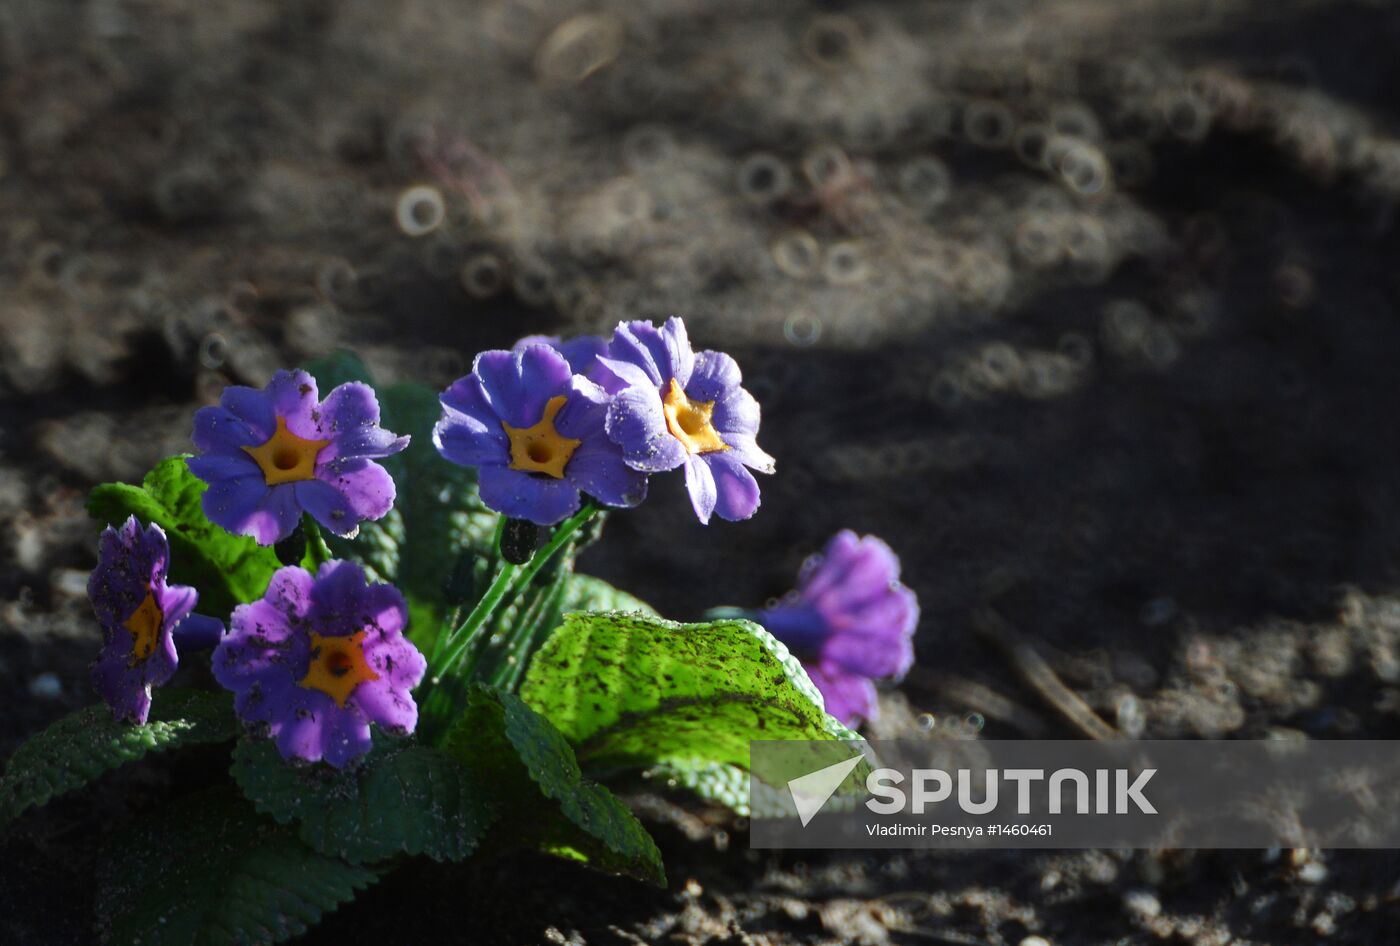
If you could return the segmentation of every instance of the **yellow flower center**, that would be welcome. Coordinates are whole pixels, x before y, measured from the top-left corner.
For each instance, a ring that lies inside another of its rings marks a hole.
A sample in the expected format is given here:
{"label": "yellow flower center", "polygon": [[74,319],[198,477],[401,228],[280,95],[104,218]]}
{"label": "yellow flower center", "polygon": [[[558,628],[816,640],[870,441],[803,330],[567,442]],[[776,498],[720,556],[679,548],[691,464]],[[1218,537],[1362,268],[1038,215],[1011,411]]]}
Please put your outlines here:
{"label": "yellow flower center", "polygon": [[366,632],[360,631],[352,635],[324,637],[316,632],[311,633],[311,659],[307,674],[299,683],[301,687],[319,690],[331,696],[339,707],[344,708],[347,699],[360,683],[379,679],[379,675],[366,663],[362,643]]}
{"label": "yellow flower center", "polygon": [[309,440],[293,434],[288,428],[284,417],[278,416],[276,431],[267,441],[256,447],[242,447],[260,466],[268,486],[313,479],[317,454],[330,444],[331,440]]}
{"label": "yellow flower center", "polygon": [[690,400],[676,380],[672,378],[669,389],[663,399],[663,411],[669,431],[691,454],[703,454],[731,449],[711,425],[715,401],[702,402]]}
{"label": "yellow flower center", "polygon": [[131,660],[129,666],[134,667],[146,660],[154,650],[163,624],[163,615],[152,593],[148,590],[146,596],[130,617],[123,622],[123,626],[132,634],[134,641]]}
{"label": "yellow flower center", "polygon": [[575,451],[581,445],[581,440],[564,437],[555,428],[554,419],[567,401],[567,396],[561,395],[550,399],[546,404],[541,420],[530,427],[515,428],[502,421],[502,426],[510,441],[511,460],[509,464],[510,469],[534,473],[542,473],[557,479],[563,479],[565,467]]}

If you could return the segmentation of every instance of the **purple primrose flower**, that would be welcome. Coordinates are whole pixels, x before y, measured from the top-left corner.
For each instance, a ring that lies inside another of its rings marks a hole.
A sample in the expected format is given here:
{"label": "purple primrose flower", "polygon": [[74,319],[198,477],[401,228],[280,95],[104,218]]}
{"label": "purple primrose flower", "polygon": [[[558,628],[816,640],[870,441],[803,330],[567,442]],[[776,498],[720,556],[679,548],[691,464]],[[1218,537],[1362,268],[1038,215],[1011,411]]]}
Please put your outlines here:
{"label": "purple primrose flower", "polygon": [[760,504],[759,486],[749,469],[772,474],[775,461],[756,444],[761,412],[756,400],[741,386],[741,371],[732,357],[717,351],[693,352],[682,319],[672,317],[659,329],[645,320],[619,324],[605,354],[598,357],[604,387],[616,393],[607,413],[607,434],[621,447],[628,466],[650,474],[684,466],[686,486],[699,521],[707,524],[713,512],[728,521],[750,518]]}
{"label": "purple primrose flower", "polygon": [[532,335],[521,339],[514,345],[512,350],[517,351],[536,344],[542,344],[554,349],[564,356],[575,374],[589,376],[596,363],[597,357],[607,351],[607,340],[599,336],[585,335],[564,339],[558,336]]}
{"label": "purple primrose flower", "polygon": [[393,479],[375,460],[402,451],[409,441],[379,427],[379,406],[371,387],[357,382],[341,384],[320,402],[315,379],[303,370],[278,371],[263,390],[240,386],[225,388],[218,407],[204,407],[195,414],[193,441],[202,454],[189,460],[190,471],[210,485],[202,500],[207,518],[232,532],[253,537],[262,545],[272,545],[294,532],[303,510],[336,535],[353,535],[363,519],[379,519],[391,509],[396,494]]}
{"label": "purple primrose flower", "polygon": [[104,635],[103,649],[91,668],[94,686],[111,708],[115,719],[145,724],[150,709],[152,688],[165,684],[175,672],[178,660],[174,630],[183,622],[201,624],[201,632],[212,619],[190,616],[198,595],[192,587],[166,584],[170,551],[164,531],[154,523],[144,529],[133,515],[119,528],[107,527],[100,536],[100,561],[89,578],[88,593]]}
{"label": "purple primrose flower", "polygon": [[402,594],[390,584],[367,583],[363,570],[352,562],[335,560],[323,564],[315,577],[298,566],[283,567],[274,574],[263,598],[235,609],[231,629],[213,654],[212,668],[217,681],[235,694],[235,709],[246,722],[264,724],[283,758],[326,762],[338,768],[370,750],[372,722],[397,734],[410,734],[417,724],[417,707],[410,693],[426,673],[426,659],[403,634],[408,611]]}
{"label": "purple primrose flower", "polygon": [[545,344],[532,344],[509,351],[486,351],[477,356],[471,374],[455,381],[440,397],[444,412],[433,434],[438,451],[451,462],[479,468],[479,492],[484,504],[505,515],[547,526],[559,522],[579,510],[581,491],[608,506],[635,507],[646,495],[646,476],[625,464],[621,450],[608,438],[605,428],[609,395],[596,384],[574,373],[564,355]]}
{"label": "purple primrose flower", "polygon": [[807,560],[799,575],[798,587],[778,604],[759,613],[755,619],[798,656],[824,697],[828,713],[849,724],[878,715],[873,679],[901,678],[913,663],[912,636],[920,614],[915,594],[899,582],[900,562],[888,545],[874,536],[861,537],[845,529],[829,542],[823,554]]}

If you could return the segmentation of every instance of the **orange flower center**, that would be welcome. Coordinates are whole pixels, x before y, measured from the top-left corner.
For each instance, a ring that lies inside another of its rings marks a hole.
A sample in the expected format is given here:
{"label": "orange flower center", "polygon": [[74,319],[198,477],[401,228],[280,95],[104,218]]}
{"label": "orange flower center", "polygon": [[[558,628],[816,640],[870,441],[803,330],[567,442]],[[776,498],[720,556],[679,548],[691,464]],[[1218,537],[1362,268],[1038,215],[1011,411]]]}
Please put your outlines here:
{"label": "orange flower center", "polygon": [[530,427],[515,428],[502,421],[502,426],[509,438],[511,458],[508,468],[533,473],[542,473],[556,479],[562,479],[567,464],[582,440],[564,437],[556,430],[554,419],[567,401],[567,396],[561,395],[550,399],[546,404],[541,420]]}
{"label": "orange flower center", "polygon": [[154,650],[163,624],[163,615],[152,593],[148,590],[145,597],[129,618],[123,622],[123,626],[132,634],[134,643],[129,666],[134,667],[148,659]]}
{"label": "orange flower center", "polygon": [[669,389],[663,399],[663,411],[669,431],[691,454],[703,454],[731,449],[711,425],[715,401],[700,402],[691,400],[684,392],[676,379],[672,378]]}
{"label": "orange flower center", "polygon": [[246,446],[242,448],[258,463],[268,486],[313,479],[317,455],[322,449],[330,444],[331,440],[309,440],[293,434],[288,428],[284,417],[278,416],[276,431],[267,441],[256,447]]}
{"label": "orange flower center", "polygon": [[360,683],[379,679],[379,675],[366,662],[363,650],[364,630],[351,635],[324,637],[316,632],[311,633],[311,659],[307,674],[299,683],[300,687],[319,690],[331,696],[342,709],[349,696]]}

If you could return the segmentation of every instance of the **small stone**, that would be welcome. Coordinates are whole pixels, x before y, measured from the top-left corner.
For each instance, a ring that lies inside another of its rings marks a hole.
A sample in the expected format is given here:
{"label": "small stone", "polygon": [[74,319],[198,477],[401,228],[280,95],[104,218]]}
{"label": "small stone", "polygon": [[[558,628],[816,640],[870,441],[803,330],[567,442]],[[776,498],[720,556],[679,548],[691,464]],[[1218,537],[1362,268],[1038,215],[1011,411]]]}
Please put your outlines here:
{"label": "small stone", "polygon": [[31,695],[38,699],[47,699],[51,700],[59,698],[62,693],[62,684],[57,675],[51,672],[47,672],[34,677],[29,683],[28,688]]}
{"label": "small stone", "polygon": [[1123,906],[1126,912],[1137,918],[1144,919],[1150,919],[1159,916],[1162,909],[1159,899],[1149,891],[1141,890],[1134,890],[1125,894],[1123,898]]}
{"label": "small stone", "polygon": [[1019,946],[1050,946],[1049,940],[1037,935],[1032,935],[1024,938],[1020,941]]}
{"label": "small stone", "polygon": [[1297,872],[1297,876],[1300,881],[1310,884],[1320,884],[1327,879],[1329,873],[1326,865],[1318,861],[1309,861],[1301,866]]}

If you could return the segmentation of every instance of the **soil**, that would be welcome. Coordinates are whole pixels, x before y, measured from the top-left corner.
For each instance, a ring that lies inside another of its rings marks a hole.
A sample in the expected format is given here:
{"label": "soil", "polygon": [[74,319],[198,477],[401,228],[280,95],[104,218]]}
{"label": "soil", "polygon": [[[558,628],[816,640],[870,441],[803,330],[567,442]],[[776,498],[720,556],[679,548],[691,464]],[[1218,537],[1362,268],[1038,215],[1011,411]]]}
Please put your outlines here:
{"label": "soil", "polygon": [[[85,672],[99,638],[83,590],[96,550],[83,496],[103,479],[135,480],[160,456],[186,449],[191,412],[230,383],[262,384],[274,369],[343,346],[362,352],[379,378],[448,383],[481,351],[534,332],[603,332],[619,319],[684,314],[697,344],[733,352],[764,409],[763,445],[779,459],[754,520],[699,528],[675,479],[658,481],[643,508],[617,517],[582,565],[683,621],[719,604],[756,605],[788,588],[799,563],[841,527],[879,534],[897,549],[922,606],[915,672],[885,695],[876,733],[991,738],[1087,737],[988,637],[989,621],[1026,641],[1062,683],[1122,735],[1153,738],[1400,738],[1400,316],[1397,103],[1400,10],[1388,2],[998,1],[863,4],[386,0],[38,1],[0,6],[0,758],[46,723],[92,699]],[[773,853],[748,850],[743,822],[679,794],[640,784],[628,796],[661,843],[671,884],[661,891],[536,856],[449,868],[411,862],[323,923],[305,942],[1021,944],[1391,942],[1400,937],[1400,856],[1393,852],[1197,852]],[[126,769],[25,819],[0,852],[0,943],[93,943],[92,876],[101,840],[134,811],[219,775],[220,749]]]}

